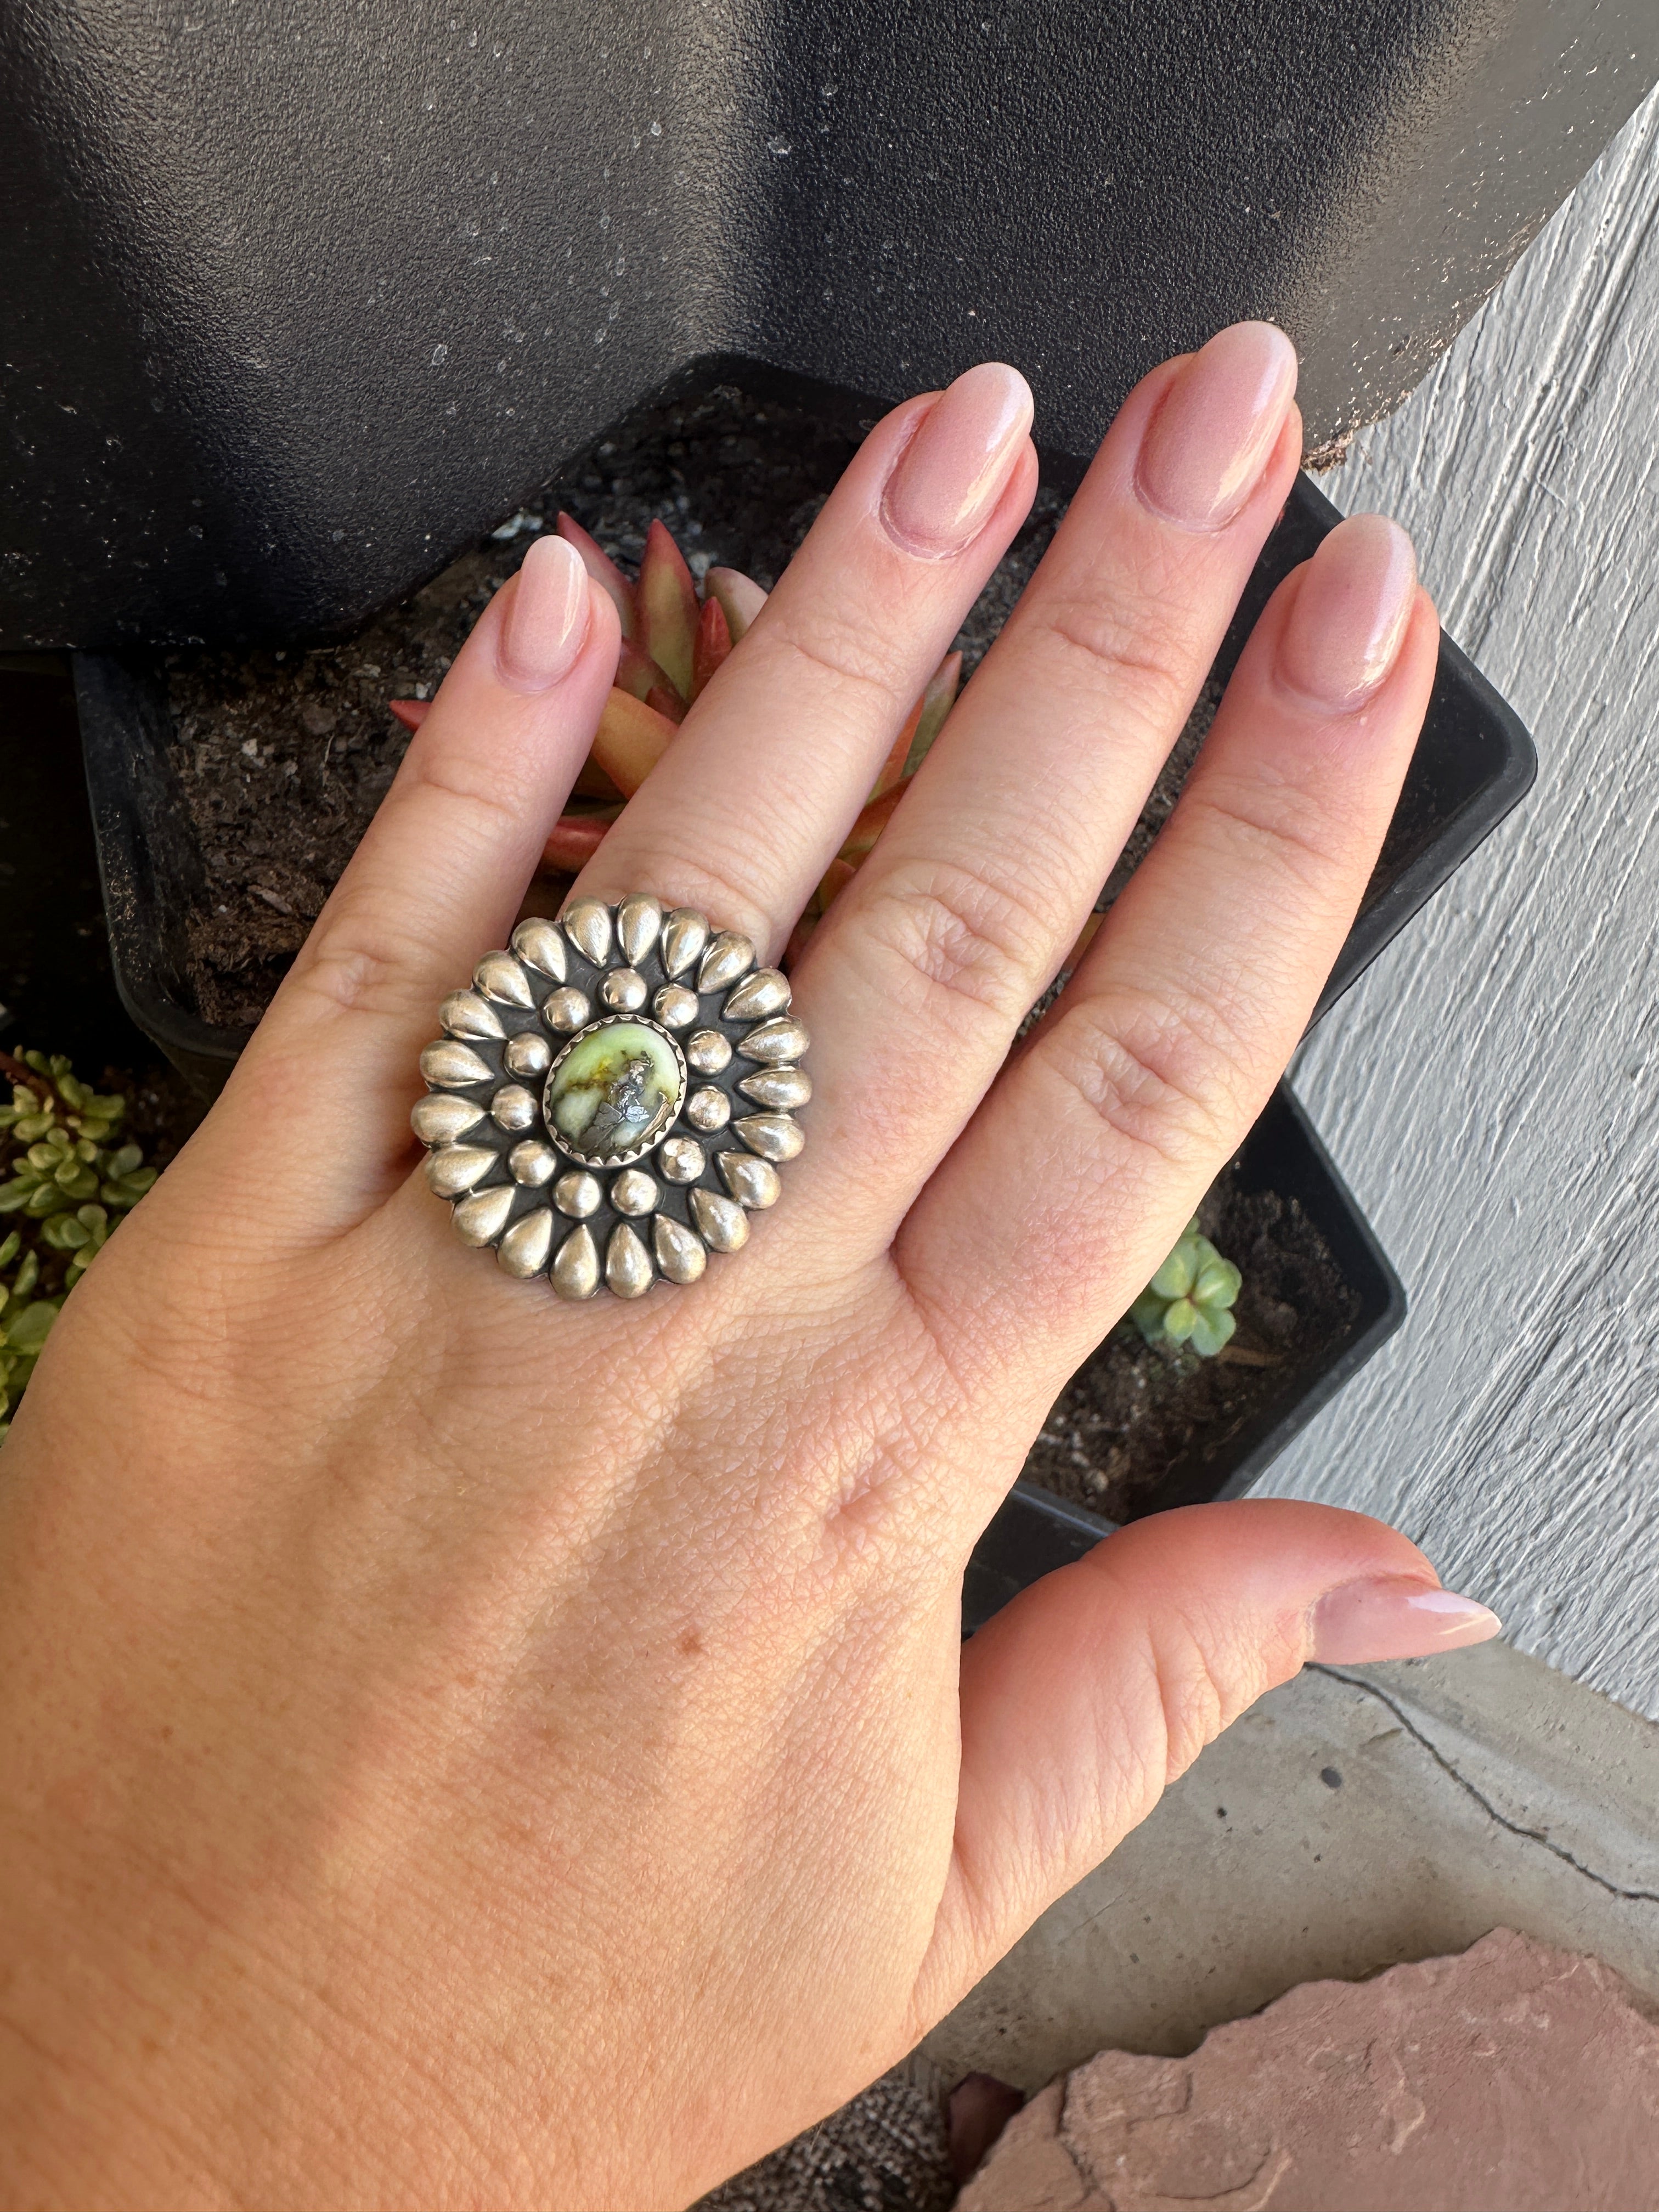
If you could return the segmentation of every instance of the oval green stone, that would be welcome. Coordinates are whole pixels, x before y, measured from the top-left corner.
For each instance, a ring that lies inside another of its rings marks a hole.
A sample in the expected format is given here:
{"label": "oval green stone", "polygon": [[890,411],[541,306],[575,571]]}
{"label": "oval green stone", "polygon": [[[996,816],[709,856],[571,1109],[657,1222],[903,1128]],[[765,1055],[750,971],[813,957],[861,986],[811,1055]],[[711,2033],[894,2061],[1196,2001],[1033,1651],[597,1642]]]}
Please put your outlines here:
{"label": "oval green stone", "polygon": [[550,1133],[568,1152],[589,1164],[606,1164],[651,1147],[666,1135],[679,1110],[686,1083],[683,1063],[672,1041],[653,1024],[626,1019],[601,1024],[568,1047],[549,1072],[543,1107]]}

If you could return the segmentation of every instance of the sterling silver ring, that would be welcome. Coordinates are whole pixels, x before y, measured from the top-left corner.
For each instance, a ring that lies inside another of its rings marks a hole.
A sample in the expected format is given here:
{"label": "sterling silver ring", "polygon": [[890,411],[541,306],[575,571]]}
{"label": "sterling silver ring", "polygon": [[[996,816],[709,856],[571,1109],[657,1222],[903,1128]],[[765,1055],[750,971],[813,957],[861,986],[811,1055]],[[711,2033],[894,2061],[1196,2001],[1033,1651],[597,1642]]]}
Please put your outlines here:
{"label": "sterling silver ring", "polygon": [[468,1245],[493,1248],[501,1267],[520,1280],[545,1275],[562,1298],[587,1299],[604,1284],[621,1298],[643,1297],[658,1279],[684,1286],[703,1277],[710,1253],[734,1253],[748,1241],[750,1212],[770,1208],[781,1194],[779,1167],[800,1153],[805,1135],[794,1114],[811,1097],[810,1079],[799,1064],[810,1040],[790,1011],[790,983],[777,969],[757,969],[755,946],[739,933],[713,930],[705,915],[635,893],[612,907],[592,897],[574,901],[556,921],[536,917],[520,923],[508,950],[481,959],[470,988],[450,994],[439,1010],[444,1036],[420,1054],[428,1092],[410,1115],[432,1190],[452,1203],[453,1227]]}

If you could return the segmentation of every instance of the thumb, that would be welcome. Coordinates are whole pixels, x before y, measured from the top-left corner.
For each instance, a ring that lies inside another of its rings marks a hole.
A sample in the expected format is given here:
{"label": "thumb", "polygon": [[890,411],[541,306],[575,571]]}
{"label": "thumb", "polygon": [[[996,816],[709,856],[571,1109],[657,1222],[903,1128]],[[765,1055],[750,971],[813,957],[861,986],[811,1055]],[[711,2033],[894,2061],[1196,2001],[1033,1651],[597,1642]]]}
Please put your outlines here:
{"label": "thumb", "polygon": [[1133,1524],[1021,1595],[963,1646],[961,1669],[961,1770],[953,1862],[917,2001],[930,2021],[952,2005],[1049,1904],[1103,1859],[1206,1746],[1267,1689],[1293,1676],[1310,1658],[1354,1662],[1423,1655],[1491,1638],[1500,1624],[1484,1605],[1441,1590],[1431,1565],[1407,1538],[1364,1515],[1292,1501],[1244,1500],[1161,1513]]}

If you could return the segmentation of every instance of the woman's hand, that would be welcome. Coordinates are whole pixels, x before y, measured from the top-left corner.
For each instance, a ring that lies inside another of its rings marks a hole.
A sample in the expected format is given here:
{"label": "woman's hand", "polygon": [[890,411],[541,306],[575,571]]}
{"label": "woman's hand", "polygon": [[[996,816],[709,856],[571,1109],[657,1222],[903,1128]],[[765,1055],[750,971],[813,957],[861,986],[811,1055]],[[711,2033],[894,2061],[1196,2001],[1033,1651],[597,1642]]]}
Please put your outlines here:
{"label": "woman's hand", "polygon": [[[1403,537],[1374,518],[1346,523],[1276,595],[1245,653],[1177,811],[1056,1006],[1010,1062],[1014,1033],[1071,945],[1186,715],[1295,472],[1301,439],[1288,342],[1249,325],[1152,374],[1129,398],[1039,572],[867,863],[817,931],[795,980],[817,1091],[785,1203],[694,1291],[569,1307],[461,1247],[414,1164],[407,1119],[438,1000],[509,933],[520,895],[591,738],[617,656],[615,612],[560,543],[538,542],[460,654],[383,808],[213,1114],[70,1301],[7,1445],[0,1490],[0,2130],[17,2203],[72,2207],[678,2205],[833,2107],[907,2050],[1240,1710],[1316,1652],[1355,1659],[1467,1642],[1492,1629],[1402,1538],[1359,1516],[1287,1503],[1216,1505],[1139,1522],[958,1644],[963,1567],[1061,1384],[1149,1279],[1286,1064],[1370,872],[1428,700],[1438,631]],[[770,600],[606,842],[580,888],[697,905],[774,956],[856,814],[907,711],[1026,513],[1036,478],[1024,381],[994,365],[898,409],[873,431]]]}

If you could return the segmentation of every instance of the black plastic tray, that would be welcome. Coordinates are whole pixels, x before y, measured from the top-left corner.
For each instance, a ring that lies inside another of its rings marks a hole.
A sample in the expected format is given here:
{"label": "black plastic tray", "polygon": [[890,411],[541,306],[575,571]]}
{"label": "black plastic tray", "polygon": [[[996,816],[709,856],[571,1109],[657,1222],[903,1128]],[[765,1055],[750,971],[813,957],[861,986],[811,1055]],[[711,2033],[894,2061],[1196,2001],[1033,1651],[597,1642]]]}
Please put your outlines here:
{"label": "black plastic tray", "polygon": [[[1407,1309],[1404,1287],[1288,1085],[1281,1084],[1237,1155],[1231,1171],[1244,1191],[1267,1190],[1297,1201],[1321,1234],[1358,1306],[1355,1316],[1316,1358],[1286,1377],[1283,1395],[1228,1437],[1178,1462],[1146,1509],[1150,1511],[1242,1494],[1257,1481],[1274,1458],[1399,1327]],[[1114,1522],[1033,1485],[1018,1482],[975,1547],[963,1585],[963,1630],[970,1632],[1024,1588],[1054,1568],[1071,1563],[1113,1531]]]}

